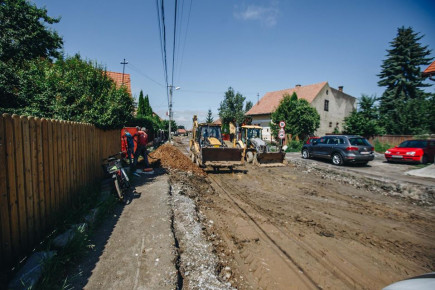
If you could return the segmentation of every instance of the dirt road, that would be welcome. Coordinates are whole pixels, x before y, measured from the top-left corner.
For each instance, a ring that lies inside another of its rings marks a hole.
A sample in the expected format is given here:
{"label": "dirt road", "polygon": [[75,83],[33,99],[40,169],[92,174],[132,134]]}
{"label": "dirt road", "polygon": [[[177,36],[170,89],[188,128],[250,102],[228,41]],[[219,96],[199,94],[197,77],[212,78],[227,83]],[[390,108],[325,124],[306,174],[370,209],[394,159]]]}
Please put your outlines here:
{"label": "dirt road", "polygon": [[[396,188],[391,185],[361,177],[314,168],[308,165],[290,163],[287,167],[269,168],[247,167],[246,171],[230,173],[210,174],[204,179],[193,179],[181,175],[177,177],[177,183],[184,183],[190,192],[185,194],[195,198],[208,238],[213,244],[220,261],[221,269],[234,287],[241,289],[350,289],[379,289],[395,281],[432,271],[435,267],[435,229],[433,222],[435,215],[433,186],[414,186]],[[185,145],[183,140],[178,140],[177,146],[184,152]]]}

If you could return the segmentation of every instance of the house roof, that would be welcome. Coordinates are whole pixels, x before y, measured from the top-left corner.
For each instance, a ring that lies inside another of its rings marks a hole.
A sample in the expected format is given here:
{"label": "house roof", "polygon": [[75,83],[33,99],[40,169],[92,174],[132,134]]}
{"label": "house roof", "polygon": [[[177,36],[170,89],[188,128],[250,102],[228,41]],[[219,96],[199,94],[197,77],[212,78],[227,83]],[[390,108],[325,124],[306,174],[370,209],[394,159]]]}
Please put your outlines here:
{"label": "house roof", "polygon": [[[127,88],[128,93],[131,95],[131,83],[130,74],[123,73],[125,74],[120,73],[116,72],[106,71],[107,76],[111,78],[115,83],[117,88],[119,88],[124,84]],[[123,76],[124,74],[124,79],[123,80]]]}
{"label": "house roof", "polygon": [[423,75],[434,75],[435,73],[435,61],[434,61],[423,71]]}
{"label": "house roof", "polygon": [[216,120],[212,123],[218,125],[222,125],[222,122],[220,118]]}
{"label": "house roof", "polygon": [[255,115],[270,114],[278,107],[280,102],[285,94],[292,95],[294,91],[298,97],[307,100],[310,104],[319,93],[322,88],[328,83],[326,81],[319,83],[310,85],[302,86],[298,86],[293,88],[277,91],[269,92],[264,95],[245,115]]}

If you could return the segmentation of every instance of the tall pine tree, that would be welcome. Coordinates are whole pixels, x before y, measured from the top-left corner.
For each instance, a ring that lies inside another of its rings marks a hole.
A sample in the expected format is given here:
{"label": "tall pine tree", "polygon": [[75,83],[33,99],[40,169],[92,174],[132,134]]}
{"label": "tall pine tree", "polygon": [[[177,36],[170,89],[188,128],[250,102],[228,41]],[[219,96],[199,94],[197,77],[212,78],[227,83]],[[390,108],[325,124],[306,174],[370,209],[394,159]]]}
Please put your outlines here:
{"label": "tall pine tree", "polygon": [[149,98],[147,94],[144,99],[145,116],[149,116],[152,117],[153,112],[149,102]]}
{"label": "tall pine tree", "polygon": [[144,99],[143,93],[142,89],[140,92],[138,104],[137,115],[140,116],[144,116],[146,115]]}
{"label": "tall pine tree", "polygon": [[416,33],[410,28],[400,27],[396,37],[391,43],[391,49],[387,50],[388,54],[381,67],[379,86],[387,88],[380,99],[379,111],[381,116],[381,123],[388,134],[416,134],[428,132],[430,125],[428,121],[433,113],[430,108],[429,95],[420,88],[431,86],[422,82],[425,78],[421,75],[420,66],[429,64],[432,58],[428,57],[432,51],[426,46],[422,46],[419,40],[423,37]]}
{"label": "tall pine tree", "polygon": [[209,123],[213,123],[214,119],[213,118],[211,109],[209,109],[208,112],[206,119],[206,121],[204,122]]}

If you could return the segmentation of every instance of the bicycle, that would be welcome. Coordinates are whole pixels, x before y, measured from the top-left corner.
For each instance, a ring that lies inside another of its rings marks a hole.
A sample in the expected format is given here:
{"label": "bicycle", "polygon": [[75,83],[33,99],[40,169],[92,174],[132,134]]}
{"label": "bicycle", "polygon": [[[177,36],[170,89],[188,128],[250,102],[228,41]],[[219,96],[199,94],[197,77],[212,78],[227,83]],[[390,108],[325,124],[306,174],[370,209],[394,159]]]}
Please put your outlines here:
{"label": "bicycle", "polygon": [[113,179],[118,198],[123,202],[126,190],[130,187],[129,179],[121,163],[121,159],[115,157],[122,154],[122,152],[119,152],[102,160],[108,162],[102,165],[104,169],[111,177]]}

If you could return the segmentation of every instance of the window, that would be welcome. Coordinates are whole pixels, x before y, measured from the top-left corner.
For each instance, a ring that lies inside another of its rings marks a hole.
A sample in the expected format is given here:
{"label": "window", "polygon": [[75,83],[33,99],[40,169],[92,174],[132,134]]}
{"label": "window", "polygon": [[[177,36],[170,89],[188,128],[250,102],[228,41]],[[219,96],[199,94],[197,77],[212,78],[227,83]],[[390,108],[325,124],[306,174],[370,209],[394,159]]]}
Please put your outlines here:
{"label": "window", "polygon": [[329,122],[329,127],[332,127],[332,122]]}
{"label": "window", "polygon": [[326,90],[326,95],[328,95],[329,91],[330,90]]}
{"label": "window", "polygon": [[329,100],[325,100],[324,105],[324,111],[329,111]]}

